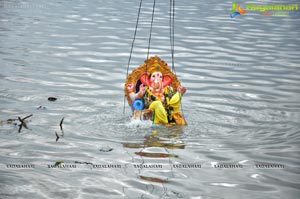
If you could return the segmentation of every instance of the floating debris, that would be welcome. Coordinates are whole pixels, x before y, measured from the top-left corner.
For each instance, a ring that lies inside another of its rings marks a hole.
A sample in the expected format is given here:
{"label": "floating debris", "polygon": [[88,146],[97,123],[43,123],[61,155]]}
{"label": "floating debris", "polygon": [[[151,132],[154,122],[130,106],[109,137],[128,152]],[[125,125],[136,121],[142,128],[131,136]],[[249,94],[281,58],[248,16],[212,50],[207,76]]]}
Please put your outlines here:
{"label": "floating debris", "polygon": [[60,126],[61,133],[62,133],[60,137],[57,132],[55,132],[56,138],[56,143],[59,139],[59,138],[64,136],[64,133],[62,125],[64,120],[64,117],[63,117],[60,122],[59,126]]}
{"label": "floating debris", "polygon": [[63,117],[60,122],[60,128],[62,133],[62,137],[64,134],[63,127],[62,126],[64,119],[64,117]]}
{"label": "floating debris", "polygon": [[0,124],[4,124],[4,123],[8,124],[12,124],[17,125],[17,123],[18,119],[12,119],[10,118],[6,120],[0,120]]}
{"label": "floating debris", "polygon": [[48,97],[48,100],[51,101],[56,101],[58,99],[54,97]]}
{"label": "floating debris", "polygon": [[25,120],[34,115],[31,114],[23,118],[19,117],[17,117],[17,119],[10,118],[6,120],[0,120],[0,123],[1,125],[6,123],[7,124],[12,124],[17,126],[17,125],[19,126],[18,133],[20,133],[23,127],[30,130],[32,129],[29,129]]}
{"label": "floating debris", "polygon": [[23,120],[28,119],[28,118],[33,116],[33,114],[31,114],[27,116],[22,119]]}
{"label": "floating debris", "polygon": [[10,124],[18,119],[13,119],[9,118],[11,119],[7,119],[7,123]]}
{"label": "floating debris", "polygon": [[106,147],[102,147],[104,148],[99,149],[99,151],[104,152],[109,152],[113,150],[114,149],[108,146]]}
{"label": "floating debris", "polygon": [[58,141],[60,137],[59,136],[57,133],[58,132],[55,132],[56,138],[56,143]]}
{"label": "floating debris", "polygon": [[158,153],[141,152],[135,152],[136,155],[138,155],[146,157],[162,158],[166,158],[171,157],[178,158],[178,155],[174,154]]}
{"label": "floating debris", "polygon": [[89,162],[85,162],[75,161],[75,164],[80,164],[93,165],[93,163]]}
{"label": "floating debris", "polygon": [[45,110],[46,108],[46,107],[39,105],[41,106],[39,106],[35,109],[40,110]]}
{"label": "floating debris", "polygon": [[144,180],[151,181],[152,182],[165,183],[169,180],[165,179],[163,179],[154,177],[150,177],[139,175],[140,178]]}
{"label": "floating debris", "polygon": [[174,143],[164,143],[162,139],[162,141],[158,140],[159,141],[153,140],[147,140],[143,143],[123,143],[123,146],[126,148],[137,148],[154,147],[164,147],[172,149],[183,149],[186,147],[183,144],[179,143],[178,144]]}
{"label": "floating debris", "polygon": [[123,146],[127,148],[144,148],[145,146],[145,145],[141,143],[142,144],[138,143],[123,143]]}
{"label": "floating debris", "polygon": [[60,165],[61,164],[65,162],[62,160],[58,160],[60,161],[56,161],[54,165],[55,167]]}
{"label": "floating debris", "polygon": [[23,126],[24,128],[29,129],[27,126],[26,121],[24,121],[33,115],[31,114],[23,118],[18,117],[18,120],[22,123],[18,125],[20,126],[19,127],[18,132],[20,133],[22,129]]}

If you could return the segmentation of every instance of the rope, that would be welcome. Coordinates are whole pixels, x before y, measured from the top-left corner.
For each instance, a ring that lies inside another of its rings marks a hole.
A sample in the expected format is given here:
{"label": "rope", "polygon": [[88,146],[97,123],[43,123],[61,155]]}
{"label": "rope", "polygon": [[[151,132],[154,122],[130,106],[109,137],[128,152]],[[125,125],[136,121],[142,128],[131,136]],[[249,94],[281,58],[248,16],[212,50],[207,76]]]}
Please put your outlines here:
{"label": "rope", "polygon": [[[130,53],[127,67],[126,76],[125,81],[128,76],[130,63],[133,51],[134,44],[136,37],[138,26],[140,14],[141,9],[142,5],[142,1],[144,0],[140,0],[139,8],[138,13],[137,19],[136,22],[135,30],[133,39],[131,47],[131,49]],[[125,96],[124,94],[123,107],[123,114],[125,114]]]}
{"label": "rope", "polygon": [[[149,56],[150,48],[152,33],[153,22],[154,18],[155,8],[156,0],[154,0],[153,4],[152,15],[150,30],[150,32],[148,44],[148,48],[146,60],[147,60]],[[148,63],[147,61],[146,68],[146,73],[148,70]]]}
{"label": "rope", "polygon": [[[170,0],[170,25],[169,23],[170,29],[170,44],[171,54],[172,68],[172,72],[176,75],[174,60],[174,56],[175,50],[174,51],[175,41],[175,0]],[[128,76],[130,63],[133,51],[134,44],[136,37],[138,26],[140,15],[141,8],[142,6],[142,1],[144,0],[140,0],[139,8],[138,13],[134,35],[131,47],[131,49],[128,62],[126,74],[126,79]],[[150,51],[151,42],[153,25],[155,10],[156,0],[154,0],[153,5],[151,22],[150,29],[148,44],[147,55],[146,60],[148,59]],[[125,113],[125,96],[124,94],[123,113],[124,115]],[[146,68],[146,73],[148,70],[148,63],[147,61]],[[181,111],[183,115],[182,101],[181,104]]]}
{"label": "rope", "polygon": [[[174,62],[174,58],[175,50],[174,45],[175,47],[175,0],[170,0],[170,43],[171,47],[172,61],[172,70],[176,76],[176,74]],[[180,101],[180,107],[183,118],[184,118],[183,104],[181,100]]]}
{"label": "rope", "polygon": [[172,70],[176,76],[176,74],[174,62],[174,48],[175,44],[174,43],[175,39],[174,41],[175,35],[174,37],[175,33],[175,0],[170,0],[170,25],[169,23],[170,29],[170,42],[171,54],[172,66]]}
{"label": "rope", "polygon": [[[174,62],[174,55],[175,49],[174,51],[175,41],[175,0],[170,0],[170,32],[170,40],[171,56],[172,66],[172,70],[176,76],[176,74]],[[180,108],[183,116],[184,118],[184,113],[182,100],[180,100]]]}

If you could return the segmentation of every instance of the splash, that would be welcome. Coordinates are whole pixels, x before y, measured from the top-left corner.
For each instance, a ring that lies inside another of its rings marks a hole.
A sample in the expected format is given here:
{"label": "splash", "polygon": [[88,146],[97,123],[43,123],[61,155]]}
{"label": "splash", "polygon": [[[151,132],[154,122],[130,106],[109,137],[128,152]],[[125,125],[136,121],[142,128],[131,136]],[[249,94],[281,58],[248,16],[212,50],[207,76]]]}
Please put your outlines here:
{"label": "splash", "polygon": [[128,123],[126,123],[126,126],[130,128],[149,128],[153,126],[153,122],[150,120],[143,120],[137,119],[133,119]]}

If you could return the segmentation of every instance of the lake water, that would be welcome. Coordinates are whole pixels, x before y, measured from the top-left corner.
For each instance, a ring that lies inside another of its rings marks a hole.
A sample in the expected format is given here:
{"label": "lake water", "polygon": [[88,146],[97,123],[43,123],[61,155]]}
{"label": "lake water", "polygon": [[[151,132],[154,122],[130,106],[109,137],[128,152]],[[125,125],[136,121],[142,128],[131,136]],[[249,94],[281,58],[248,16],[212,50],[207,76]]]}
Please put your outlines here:
{"label": "lake water", "polygon": [[[190,1],[186,0],[176,1],[175,28],[175,66],[177,76],[188,90],[182,100],[182,110],[189,125],[168,127],[153,125],[148,122],[129,122],[131,112],[127,104],[123,115],[124,99],[123,87],[139,4],[138,0],[111,1],[95,0],[55,0],[51,1],[39,0],[17,1],[0,0],[0,141],[0,198],[165,198],[210,199],[255,198],[294,199],[300,196],[300,71],[300,16],[298,12],[292,16],[263,16],[260,12],[251,11],[230,19],[231,1]],[[169,30],[169,1],[157,1],[153,27],[150,55],[156,55],[171,64]],[[153,1],[143,0],[139,25],[129,71],[141,64],[146,58]],[[23,127],[20,133],[17,119],[8,124],[7,120],[30,115],[34,115],[26,120],[29,130]],[[60,166],[77,168],[48,168],[60,162]],[[235,168],[220,168],[223,164],[239,167]],[[195,165],[202,168],[179,168],[185,166]],[[59,124],[63,117],[63,137]],[[48,101],[48,97],[56,97],[57,101]],[[23,165],[35,168],[14,168]],[[262,1],[266,4],[280,1]],[[162,168],[146,168],[155,165]],[[59,137],[57,143],[55,131]],[[99,168],[110,166],[117,168]],[[284,2],[295,3],[299,1]]]}

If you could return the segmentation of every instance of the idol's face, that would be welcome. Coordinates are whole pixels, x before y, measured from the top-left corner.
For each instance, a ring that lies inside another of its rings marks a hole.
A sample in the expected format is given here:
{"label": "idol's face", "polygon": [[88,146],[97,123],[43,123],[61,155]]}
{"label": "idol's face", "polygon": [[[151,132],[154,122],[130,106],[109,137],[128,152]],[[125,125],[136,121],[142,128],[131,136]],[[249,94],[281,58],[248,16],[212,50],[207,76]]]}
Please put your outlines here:
{"label": "idol's face", "polygon": [[153,72],[150,77],[150,82],[155,83],[161,83],[163,78],[163,76],[161,72]]}

